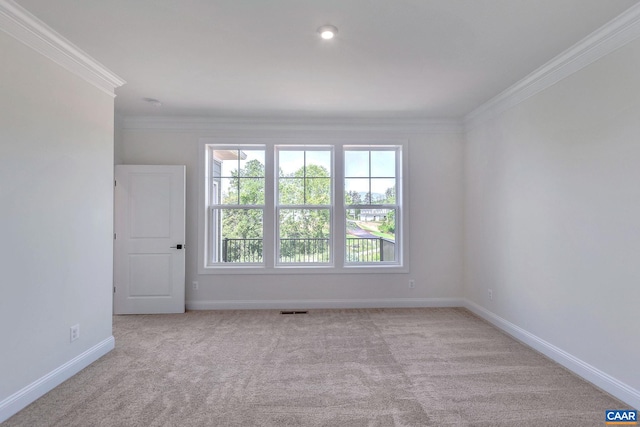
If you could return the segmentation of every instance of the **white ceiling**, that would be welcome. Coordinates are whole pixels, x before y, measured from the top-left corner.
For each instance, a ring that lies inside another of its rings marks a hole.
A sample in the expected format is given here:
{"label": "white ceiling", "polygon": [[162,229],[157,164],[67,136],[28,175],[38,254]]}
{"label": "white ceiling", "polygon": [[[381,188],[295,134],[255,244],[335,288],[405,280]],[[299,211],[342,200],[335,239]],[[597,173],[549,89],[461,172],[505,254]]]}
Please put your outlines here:
{"label": "white ceiling", "polygon": [[[459,118],[478,107],[615,17],[640,0],[108,0],[16,0],[20,5],[128,82],[117,90],[116,111],[122,115],[189,115],[225,117],[311,117]],[[323,24],[336,25],[340,32],[332,42],[321,41],[315,30]],[[141,100],[146,97],[159,99],[163,105],[159,109]]]}

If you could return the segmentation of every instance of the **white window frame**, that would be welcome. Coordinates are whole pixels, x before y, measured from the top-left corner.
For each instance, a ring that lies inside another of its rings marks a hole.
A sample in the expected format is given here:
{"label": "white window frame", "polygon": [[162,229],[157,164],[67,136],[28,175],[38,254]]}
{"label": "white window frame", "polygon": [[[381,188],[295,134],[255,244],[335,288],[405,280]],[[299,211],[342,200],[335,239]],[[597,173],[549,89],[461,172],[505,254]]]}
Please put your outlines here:
{"label": "white window frame", "polygon": [[[205,221],[206,229],[205,259],[204,260],[205,268],[216,268],[228,264],[212,261],[222,250],[211,229],[220,225],[216,223],[215,218],[214,211],[230,210],[237,209],[262,209],[263,213],[263,225],[264,223],[264,214],[266,210],[266,205],[248,205],[232,204],[226,205],[215,202],[221,202],[213,200],[218,192],[218,184],[212,182],[213,174],[212,166],[214,162],[213,157],[213,153],[214,149],[206,149],[206,161],[205,170],[206,190],[203,194],[205,201],[205,213],[206,217]],[[237,145],[239,144],[222,145],[216,144],[214,150],[225,150],[242,151],[257,150],[266,152],[267,148],[263,145],[255,144]],[[263,228],[263,262],[231,263],[227,265],[235,266],[254,266],[261,267],[265,265],[264,246],[264,225]],[[267,181],[266,169],[265,172],[265,188],[269,185]],[[207,147],[214,147],[212,143]]]}
{"label": "white window frame", "polygon": [[[333,225],[335,221],[334,217],[335,195],[336,191],[335,184],[335,146],[325,144],[317,145],[305,144],[307,145],[279,144],[274,147],[275,170],[279,171],[279,153],[282,151],[329,151],[331,160],[330,174],[331,184],[330,205],[313,205],[301,204],[295,205],[279,203],[279,175],[276,171],[274,175],[275,196],[274,198],[275,212],[275,228],[276,232],[275,265],[279,267],[334,267],[333,248],[335,246],[334,229]],[[312,262],[302,263],[284,262],[280,261],[280,251],[281,245],[277,242],[280,235],[280,222],[279,217],[281,209],[324,209],[329,210],[329,216],[330,220],[329,229],[329,242],[330,256],[328,262]]]}
{"label": "white window frame", "polygon": [[[401,186],[402,178],[402,147],[397,144],[391,145],[381,145],[358,144],[356,145],[346,145],[342,147],[342,152],[349,151],[391,151],[395,152],[395,158],[396,204],[375,204],[345,205],[342,212],[343,216],[346,222],[347,209],[351,208],[362,209],[391,209],[395,210],[396,222],[396,226],[401,232],[395,233],[394,256],[394,261],[349,262],[345,253],[344,265],[349,267],[372,266],[378,266],[382,265],[393,266],[401,263],[400,259],[403,253],[402,246],[404,223],[402,212],[404,211],[403,206],[403,200],[404,192]],[[347,233],[344,233],[343,244],[346,248]],[[366,178],[370,180],[380,178],[370,175]],[[344,169],[341,175],[342,179],[347,178]],[[345,198],[344,190],[342,194],[343,202]],[[401,191],[397,191],[399,187]]]}
{"label": "white window frame", "polygon": [[[319,138],[316,134],[304,137],[262,138],[233,138],[203,137],[199,139],[198,202],[198,274],[328,274],[409,273],[409,236],[408,225],[409,199],[408,167],[409,145],[407,139],[384,138]],[[210,169],[208,155],[212,146],[231,148],[257,149],[261,147],[265,148],[265,204],[263,214],[263,264],[222,264],[208,265],[208,248],[210,244],[210,226],[207,212]],[[277,242],[277,205],[276,201],[278,184],[277,161],[277,147],[312,149],[319,146],[333,147],[332,194],[333,204],[331,208],[331,263],[323,264],[313,263],[277,264]],[[396,156],[396,189],[398,210],[396,214],[396,262],[350,263],[345,262],[346,230],[346,211],[344,193],[344,148],[360,147],[373,150],[377,147],[394,147],[398,147],[400,155]]]}

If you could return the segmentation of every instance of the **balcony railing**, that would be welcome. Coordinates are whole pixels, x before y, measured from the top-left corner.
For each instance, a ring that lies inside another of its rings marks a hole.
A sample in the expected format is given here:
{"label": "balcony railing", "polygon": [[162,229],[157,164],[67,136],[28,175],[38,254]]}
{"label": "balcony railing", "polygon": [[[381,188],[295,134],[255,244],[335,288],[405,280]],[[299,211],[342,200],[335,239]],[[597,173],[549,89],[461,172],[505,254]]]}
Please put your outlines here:
{"label": "balcony railing", "polygon": [[368,263],[372,262],[393,261],[395,260],[395,244],[393,241],[379,237],[374,238],[346,238],[346,262],[363,262]]}
{"label": "balcony railing", "polygon": [[[329,239],[319,238],[289,238],[280,240],[280,263],[326,263],[330,261]],[[369,238],[347,238],[345,249],[346,261],[350,263],[365,263],[389,261],[395,261],[395,242],[378,236]],[[263,243],[262,239],[225,238],[222,243],[222,261],[232,263],[259,263],[263,260],[262,255]]]}
{"label": "balcony railing", "polygon": [[330,260],[329,243],[329,239],[319,238],[310,238],[300,239],[286,238],[280,240],[280,263],[328,263]]}
{"label": "balcony railing", "polygon": [[258,263],[262,262],[263,244],[263,239],[236,239],[224,238],[222,244],[222,261],[225,262],[250,263]]}

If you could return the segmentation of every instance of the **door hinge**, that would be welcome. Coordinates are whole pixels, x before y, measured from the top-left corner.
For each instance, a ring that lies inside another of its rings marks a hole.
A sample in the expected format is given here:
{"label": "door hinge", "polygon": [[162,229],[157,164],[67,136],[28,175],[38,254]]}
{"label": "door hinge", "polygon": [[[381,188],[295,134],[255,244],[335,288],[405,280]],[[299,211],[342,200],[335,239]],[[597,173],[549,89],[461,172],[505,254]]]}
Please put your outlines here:
{"label": "door hinge", "polygon": [[116,292],[116,288],[114,285],[113,290],[114,295]]}
{"label": "door hinge", "polygon": [[116,240],[117,236],[115,232],[114,235],[114,240]]}
{"label": "door hinge", "polygon": [[118,186],[117,185],[117,181],[114,180],[114,187]]}

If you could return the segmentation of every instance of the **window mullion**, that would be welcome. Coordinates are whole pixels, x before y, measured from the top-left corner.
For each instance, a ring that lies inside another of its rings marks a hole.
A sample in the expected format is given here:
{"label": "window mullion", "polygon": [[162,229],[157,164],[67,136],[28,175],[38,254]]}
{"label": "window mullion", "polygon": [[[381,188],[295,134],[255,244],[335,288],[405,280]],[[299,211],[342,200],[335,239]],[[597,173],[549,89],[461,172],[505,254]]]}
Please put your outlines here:
{"label": "window mullion", "polygon": [[346,226],[346,217],[344,189],[344,148],[336,146],[334,149],[334,170],[332,171],[334,188],[332,192],[333,200],[331,214],[333,224],[330,240],[332,249],[334,266],[338,268],[342,268],[345,262]]}
{"label": "window mullion", "polygon": [[368,196],[369,202],[367,203],[371,206],[373,197],[372,190],[372,181],[371,172],[372,168],[371,161],[371,151],[368,151]]}
{"label": "window mullion", "polygon": [[273,268],[275,264],[276,252],[277,217],[276,210],[276,191],[278,179],[275,151],[275,147],[271,145],[266,147],[265,152],[265,205],[263,215],[263,259],[267,268]]}
{"label": "window mullion", "polygon": [[303,201],[306,206],[307,200],[307,178],[306,180],[307,170],[306,151],[303,151]]}

